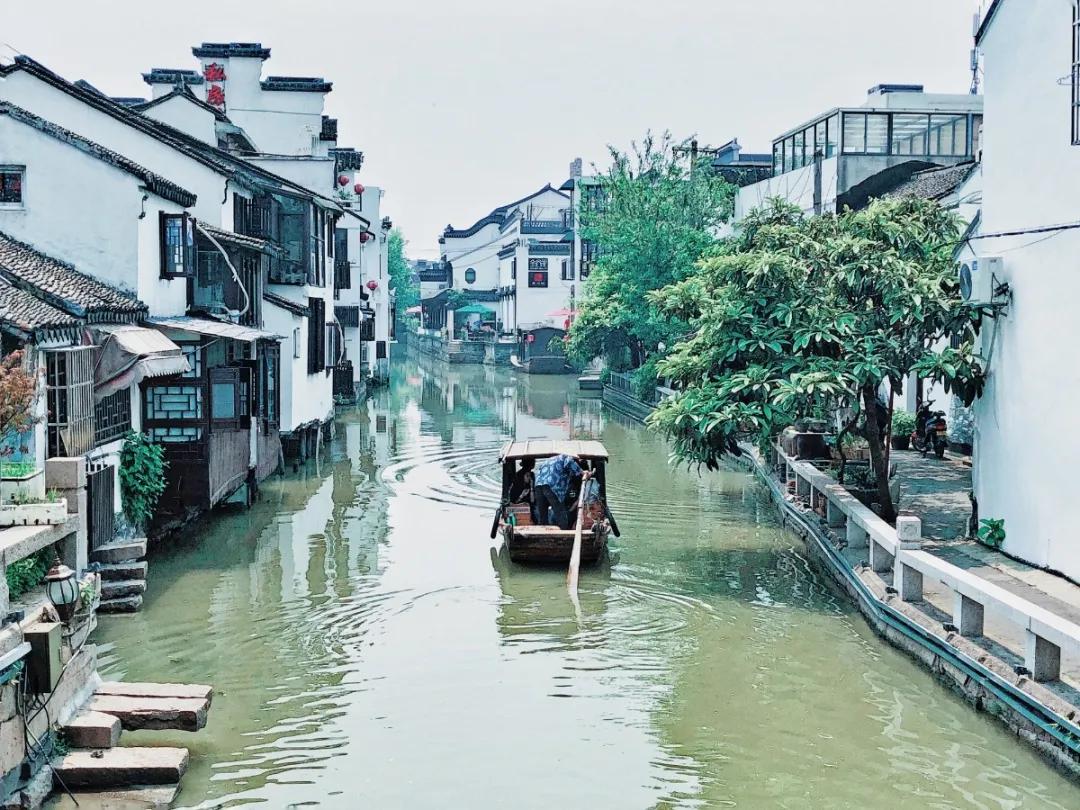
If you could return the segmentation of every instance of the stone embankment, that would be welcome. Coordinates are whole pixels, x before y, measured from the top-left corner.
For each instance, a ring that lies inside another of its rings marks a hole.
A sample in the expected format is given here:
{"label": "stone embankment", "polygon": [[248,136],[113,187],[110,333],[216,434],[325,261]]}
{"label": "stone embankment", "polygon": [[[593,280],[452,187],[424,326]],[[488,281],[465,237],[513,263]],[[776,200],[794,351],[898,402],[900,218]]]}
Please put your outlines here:
{"label": "stone embankment", "polygon": [[962,694],[975,707],[996,717],[1020,737],[1074,776],[1080,776],[1080,626],[1043,606],[968,571],[923,548],[921,521],[915,516],[902,516],[894,529],[827,474],[777,447],[768,461],[747,447],[752,466],[771,490],[786,522],[803,536],[813,558],[847,591],[876,632],[930,669],[939,679]]}

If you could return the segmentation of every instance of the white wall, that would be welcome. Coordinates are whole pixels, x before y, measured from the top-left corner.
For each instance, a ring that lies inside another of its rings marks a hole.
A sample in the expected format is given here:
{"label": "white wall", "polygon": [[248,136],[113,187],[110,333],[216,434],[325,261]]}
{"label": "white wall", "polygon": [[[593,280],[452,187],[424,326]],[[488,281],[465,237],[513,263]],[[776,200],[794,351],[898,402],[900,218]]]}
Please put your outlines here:
{"label": "white wall", "polygon": [[145,116],[169,125],[213,146],[217,147],[216,119],[213,113],[195,103],[189,98],[182,96],[175,96],[145,110]]}
{"label": "white wall", "polygon": [[186,308],[186,279],[160,280],[160,246],[159,213],[181,213],[184,207],[141,190],[141,181],[128,173],[8,116],[0,116],[0,162],[26,166],[23,208],[0,208],[0,230],[52,257],[71,263],[79,270],[136,296],[148,305],[151,314],[183,314]]}
{"label": "white wall", "polygon": [[[739,189],[735,202],[735,207],[732,222],[738,222],[753,210],[759,208],[771,198],[780,197],[797,206],[807,213],[812,213],[814,205],[814,165],[809,165]],[[837,194],[837,177],[839,161],[836,156],[822,161],[822,200],[825,210],[829,210],[830,204],[834,207]]]}
{"label": "white wall", "polygon": [[[223,88],[225,96],[225,111],[231,121],[245,130],[261,152],[282,155],[310,155],[321,131],[321,123],[325,94],[317,92],[264,91],[260,83],[264,65],[261,59],[254,57],[202,57],[200,61],[200,73],[209,64],[216,63],[224,67],[226,79],[219,83]],[[211,82],[192,88],[204,99]]]}
{"label": "white wall", "polygon": [[[1064,231],[1050,239],[1033,236],[980,240],[976,246],[982,256],[1001,255],[1004,279],[1014,292],[1006,316],[984,326],[984,345],[993,342],[989,381],[984,396],[976,403],[975,486],[980,518],[1004,518],[1006,534],[1005,551],[1080,579],[1080,544],[1076,538],[1073,473],[1080,446],[1073,406],[1080,394],[1080,367],[1067,358],[1080,336],[1075,304],[1080,297],[1080,232]],[[1075,190],[1080,182],[1080,147],[1070,145],[1070,87],[1057,81],[1071,72],[1071,0],[1005,0],[983,42],[985,61],[985,104],[982,234],[1077,220]]]}
{"label": "white wall", "polygon": [[226,195],[226,178],[210,168],[131,126],[91,107],[21,70],[17,70],[0,80],[0,97],[117,152],[197,195],[198,199],[191,212],[200,219],[214,225],[222,225],[223,211],[222,201]]}

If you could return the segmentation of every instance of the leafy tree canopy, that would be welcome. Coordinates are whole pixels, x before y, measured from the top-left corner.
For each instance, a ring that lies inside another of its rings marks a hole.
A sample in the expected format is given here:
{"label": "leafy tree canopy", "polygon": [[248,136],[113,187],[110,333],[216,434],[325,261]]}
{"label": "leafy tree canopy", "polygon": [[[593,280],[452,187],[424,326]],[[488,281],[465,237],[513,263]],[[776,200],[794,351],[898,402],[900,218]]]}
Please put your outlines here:
{"label": "leafy tree canopy", "polygon": [[569,354],[581,363],[603,355],[616,368],[641,366],[662,342],[668,342],[685,330],[685,323],[673,314],[660,311],[647,300],[648,293],[689,277],[701,256],[714,245],[716,228],[730,217],[735,189],[709,169],[707,159],[692,169],[685,159],[678,158],[672,136],[666,132],[659,140],[648,134],[628,155],[610,147],[611,165],[594,192],[586,195],[578,214],[582,227],[582,238],[596,244],[600,256],[588,279],[570,335]]}
{"label": "leafy tree canopy", "polygon": [[[809,217],[783,202],[773,201],[741,221],[738,233],[700,263],[698,271],[649,297],[670,318],[687,321],[691,330],[659,364],[661,373],[675,379],[683,392],[665,401],[651,417],[650,424],[672,438],[677,457],[714,466],[719,455],[738,452],[737,440],[751,436],[764,444],[799,417],[830,415],[840,410],[862,412],[884,518],[895,513],[888,495],[887,462],[875,405],[884,381],[897,393],[910,373],[941,382],[969,404],[981,391],[985,376],[973,342],[981,313],[963,303],[958,290],[953,252],[958,236],[958,220],[935,203],[909,200],[877,201],[860,211]],[[942,337],[960,335],[959,348],[939,347]]]}
{"label": "leafy tree canopy", "polygon": [[388,271],[391,282],[391,287],[396,293],[396,307],[398,312],[404,314],[405,310],[421,303],[419,285],[412,281],[412,270],[405,256],[406,241],[400,228],[394,228],[389,234],[387,248]]}

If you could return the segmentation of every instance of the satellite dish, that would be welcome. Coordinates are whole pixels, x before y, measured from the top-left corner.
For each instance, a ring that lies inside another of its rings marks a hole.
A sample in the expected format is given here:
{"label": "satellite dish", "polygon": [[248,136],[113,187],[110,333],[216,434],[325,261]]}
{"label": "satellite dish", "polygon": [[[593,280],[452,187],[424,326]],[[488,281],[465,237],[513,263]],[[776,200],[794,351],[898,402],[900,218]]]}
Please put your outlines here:
{"label": "satellite dish", "polygon": [[972,273],[970,265],[963,263],[959,270],[959,283],[961,295],[965,301],[970,300],[972,293]]}

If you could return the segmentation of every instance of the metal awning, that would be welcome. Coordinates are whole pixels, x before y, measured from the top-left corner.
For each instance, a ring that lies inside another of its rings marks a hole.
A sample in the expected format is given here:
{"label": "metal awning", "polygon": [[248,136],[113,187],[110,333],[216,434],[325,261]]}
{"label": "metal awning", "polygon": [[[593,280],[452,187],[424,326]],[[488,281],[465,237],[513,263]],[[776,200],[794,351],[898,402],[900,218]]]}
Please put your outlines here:
{"label": "metal awning", "polygon": [[222,321],[185,316],[151,318],[146,321],[157,329],[173,329],[247,342],[253,342],[257,340],[284,340],[282,336],[263,330]]}
{"label": "metal awning", "polygon": [[94,375],[94,399],[98,402],[115,392],[138,384],[145,379],[189,372],[190,367],[179,346],[159,331],[129,324],[119,325],[102,324],[93,326],[97,347]]}

